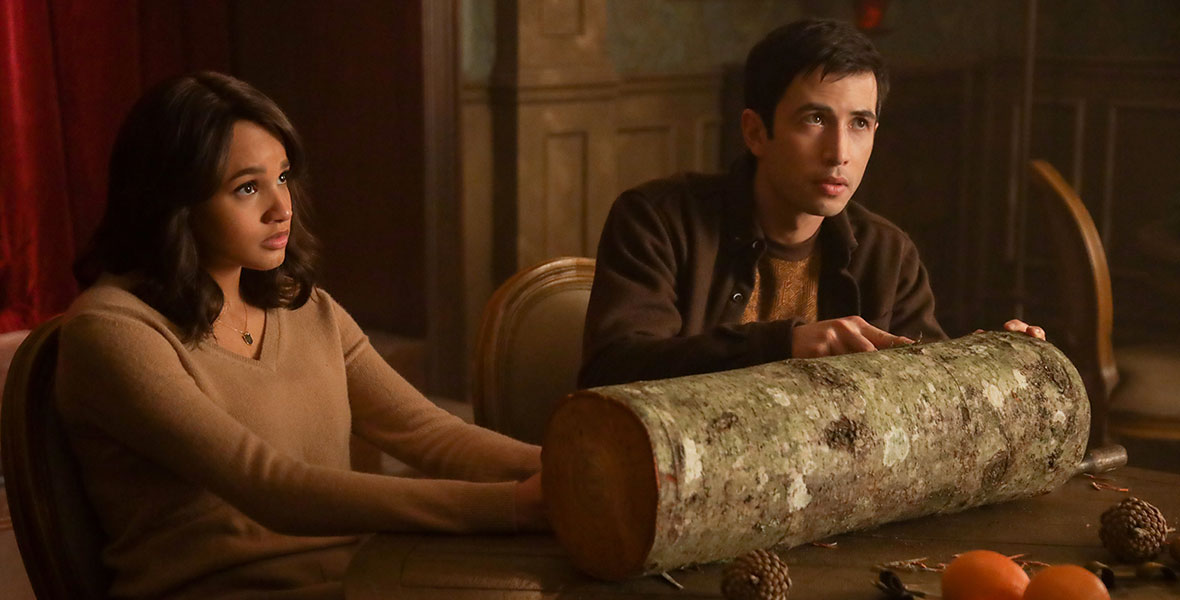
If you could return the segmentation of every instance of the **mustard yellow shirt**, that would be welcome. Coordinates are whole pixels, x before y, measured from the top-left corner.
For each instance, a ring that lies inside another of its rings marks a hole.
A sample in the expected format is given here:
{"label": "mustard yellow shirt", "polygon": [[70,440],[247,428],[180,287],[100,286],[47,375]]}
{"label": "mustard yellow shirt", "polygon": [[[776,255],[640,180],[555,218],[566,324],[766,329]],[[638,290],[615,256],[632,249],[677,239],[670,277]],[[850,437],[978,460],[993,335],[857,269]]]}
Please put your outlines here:
{"label": "mustard yellow shirt", "polygon": [[756,264],[754,285],[741,319],[742,323],[773,321],[796,318],[806,323],[817,321],[817,294],[821,263],[821,259],[815,243],[816,235],[810,239],[795,246],[780,245],[768,240],[766,250]]}

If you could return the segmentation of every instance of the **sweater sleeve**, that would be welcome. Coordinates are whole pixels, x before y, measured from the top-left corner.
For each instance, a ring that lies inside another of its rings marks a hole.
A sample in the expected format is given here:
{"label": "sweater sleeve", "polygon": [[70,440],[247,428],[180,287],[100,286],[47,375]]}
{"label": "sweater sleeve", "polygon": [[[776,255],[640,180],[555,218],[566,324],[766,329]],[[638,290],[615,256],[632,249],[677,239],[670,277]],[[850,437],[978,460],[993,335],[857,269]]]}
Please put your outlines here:
{"label": "sweater sleeve", "polygon": [[652,201],[634,189],[621,196],[613,205],[600,238],[594,280],[585,324],[583,360],[578,383],[585,387],[672,377],[744,367],[790,358],[793,328],[801,322],[795,319],[763,322],[721,324],[695,335],[680,336],[684,324],[679,305],[678,287],[684,278],[681,255],[688,256],[686,236],[669,225]]}
{"label": "sweater sleeve", "polygon": [[903,335],[915,340],[920,338],[924,341],[935,341],[946,340],[947,336],[936,319],[935,312],[935,298],[930,285],[928,273],[922,263],[916,246],[907,238],[902,252],[892,317],[888,329],[897,335]]}
{"label": "sweater sleeve", "polygon": [[257,522],[277,532],[292,535],[340,535],[386,531],[436,530],[460,532],[514,529],[514,484],[394,478],[308,464],[283,454],[240,423],[203,391],[185,367],[185,359],[153,324],[123,315],[79,314],[63,324],[59,353],[59,407],[64,416],[86,423],[186,480],[210,490]]}
{"label": "sweater sleeve", "polygon": [[375,350],[354,320],[338,303],[328,298],[339,330],[345,360],[354,432],[384,451],[426,473],[472,481],[516,481],[525,479],[541,469],[540,448],[465,422],[435,405],[398,374]]}

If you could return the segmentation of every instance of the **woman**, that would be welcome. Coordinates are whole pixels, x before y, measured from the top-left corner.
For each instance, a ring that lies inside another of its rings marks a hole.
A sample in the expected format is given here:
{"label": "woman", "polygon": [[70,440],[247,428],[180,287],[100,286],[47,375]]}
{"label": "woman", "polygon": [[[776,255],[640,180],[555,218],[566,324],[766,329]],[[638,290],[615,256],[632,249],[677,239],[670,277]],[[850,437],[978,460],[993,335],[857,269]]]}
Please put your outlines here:
{"label": "woman", "polygon": [[[61,328],[57,404],[81,468],[86,489],[108,539],[102,558],[113,573],[112,598],[315,598],[341,596],[340,579],[361,534],[382,531],[507,531],[544,527],[538,448],[462,422],[426,400],[384,362],[349,315],[313,281],[311,241],[302,219],[306,201],[299,181],[306,167],[299,137],[274,102],[244,82],[215,73],[199,73],[169,81],[148,92],[130,112],[116,140],[110,165],[107,211],[91,248],[79,263],[79,279],[90,286],[68,310]],[[349,435],[354,432],[392,455],[440,479],[405,479],[349,471]]]}

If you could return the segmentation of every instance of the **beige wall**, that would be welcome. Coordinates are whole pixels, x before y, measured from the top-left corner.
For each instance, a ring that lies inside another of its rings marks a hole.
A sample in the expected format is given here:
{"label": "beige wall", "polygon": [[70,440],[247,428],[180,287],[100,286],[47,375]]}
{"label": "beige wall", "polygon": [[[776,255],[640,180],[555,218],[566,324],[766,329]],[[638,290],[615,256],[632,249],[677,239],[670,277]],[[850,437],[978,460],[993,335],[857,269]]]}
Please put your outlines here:
{"label": "beige wall", "polygon": [[[468,86],[462,91],[461,118],[466,270],[470,335],[474,335],[482,307],[496,286],[513,272],[549,258],[566,255],[593,256],[605,216],[618,192],[651,179],[684,170],[718,171],[721,128],[719,107],[720,75],[702,74],[619,81],[570,92],[566,95],[522,101],[519,110],[519,155],[496,158],[493,136],[493,107],[486,86]],[[497,163],[505,170],[518,169],[514,198],[504,201],[498,227],[495,207]]]}
{"label": "beige wall", "polygon": [[[593,256],[607,211],[619,191],[650,179],[685,170],[718,170],[721,127],[720,102],[723,72],[719,69],[695,72],[619,75],[609,50],[607,1],[515,0],[501,3],[469,2],[463,4],[465,84],[461,93],[461,121],[468,333],[473,338],[484,303],[499,283],[518,270],[549,258],[566,255]],[[486,53],[500,51],[490,63]]]}

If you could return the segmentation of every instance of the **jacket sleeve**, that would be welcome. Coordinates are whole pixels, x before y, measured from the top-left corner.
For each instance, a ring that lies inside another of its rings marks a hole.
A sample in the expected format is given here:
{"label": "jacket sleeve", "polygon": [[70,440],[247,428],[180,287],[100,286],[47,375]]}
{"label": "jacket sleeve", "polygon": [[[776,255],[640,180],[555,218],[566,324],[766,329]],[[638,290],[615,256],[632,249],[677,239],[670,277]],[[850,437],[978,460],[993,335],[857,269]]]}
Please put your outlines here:
{"label": "jacket sleeve", "polygon": [[277,532],[292,535],[342,535],[383,531],[436,530],[460,532],[514,529],[514,483],[477,483],[464,481],[407,479],[349,471],[306,463],[288,456],[248,429],[205,393],[185,367],[183,359],[164,336],[148,323],[129,318],[100,315],[78,315],[63,324],[59,354],[59,406],[64,416],[83,421],[174,474],[213,492],[254,520]]}
{"label": "jacket sleeve", "polygon": [[922,341],[940,341],[948,338],[936,319],[934,294],[931,288],[927,271],[922,263],[915,245],[907,238],[903,249],[893,310],[889,330],[896,335],[903,335],[916,340],[920,337]]}
{"label": "jacket sleeve", "polygon": [[467,423],[435,405],[405,380],[377,353],[352,317],[339,304],[323,295],[331,305],[344,352],[353,431],[385,452],[428,474],[470,481],[514,481],[523,480],[541,469],[539,447],[521,442],[481,427]]}
{"label": "jacket sleeve", "polygon": [[726,370],[790,358],[793,320],[721,325],[699,334],[682,337],[683,322],[678,287],[687,277],[688,256],[700,248],[689,248],[685,233],[672,227],[656,206],[638,190],[625,193],[613,204],[599,243],[594,280],[586,320],[579,386],[589,387]]}

